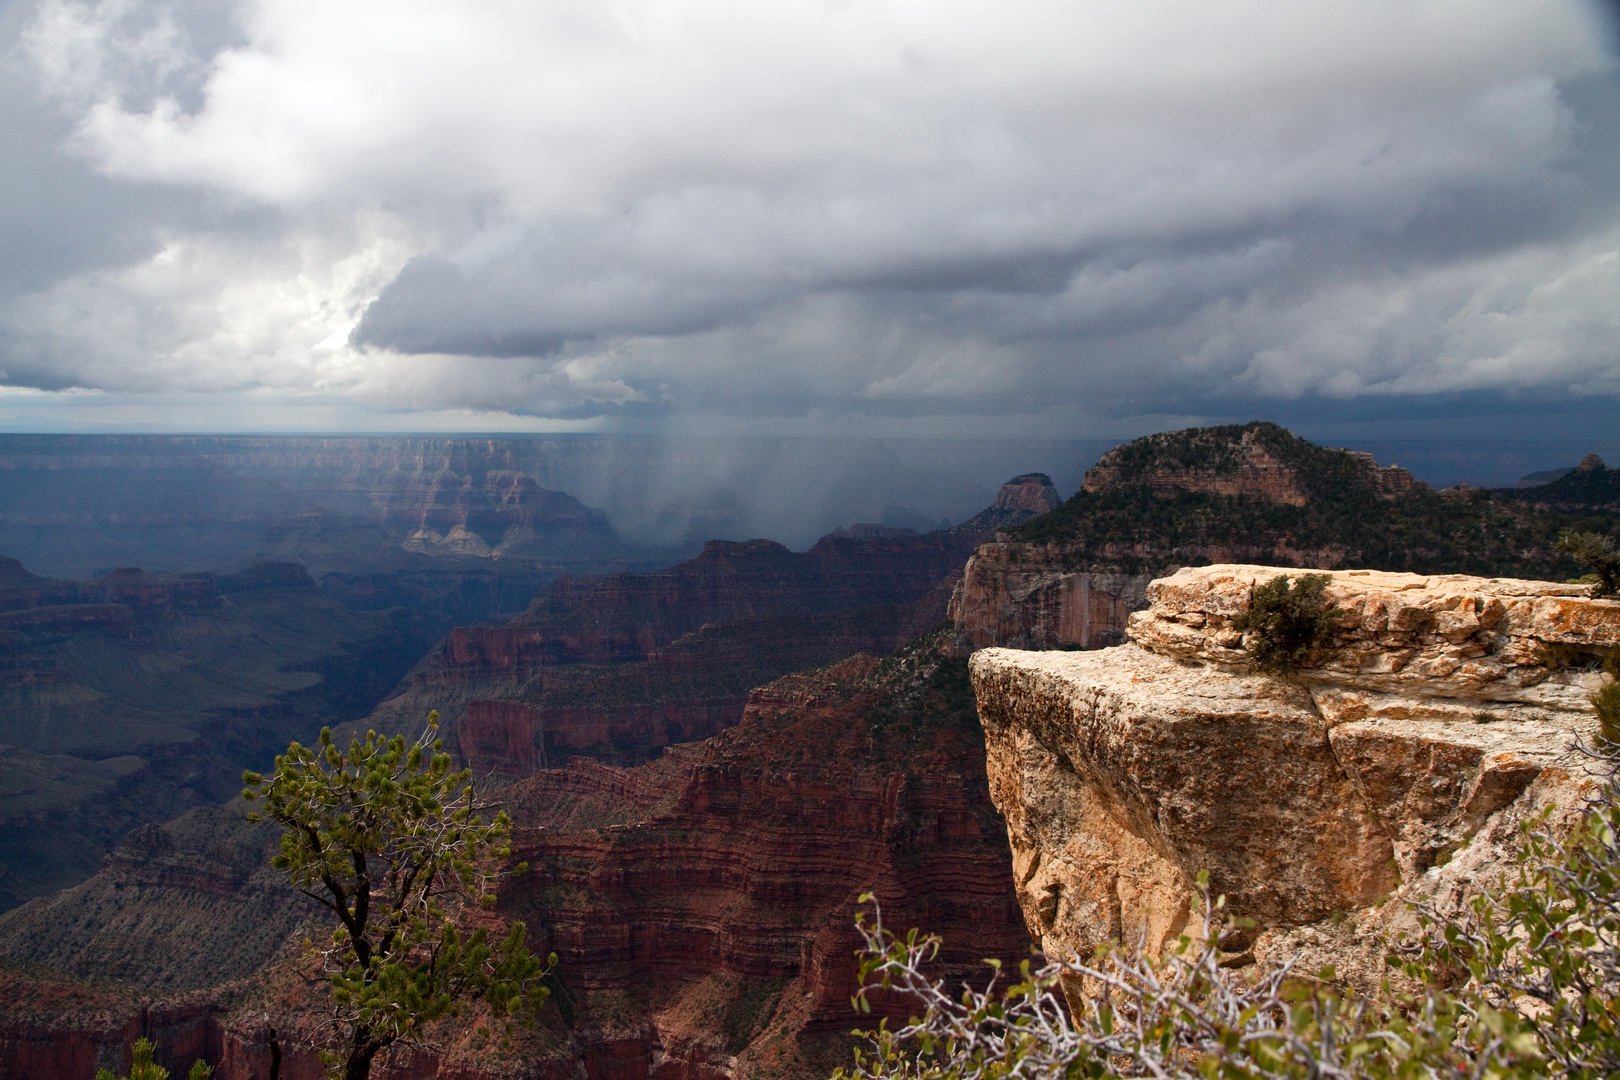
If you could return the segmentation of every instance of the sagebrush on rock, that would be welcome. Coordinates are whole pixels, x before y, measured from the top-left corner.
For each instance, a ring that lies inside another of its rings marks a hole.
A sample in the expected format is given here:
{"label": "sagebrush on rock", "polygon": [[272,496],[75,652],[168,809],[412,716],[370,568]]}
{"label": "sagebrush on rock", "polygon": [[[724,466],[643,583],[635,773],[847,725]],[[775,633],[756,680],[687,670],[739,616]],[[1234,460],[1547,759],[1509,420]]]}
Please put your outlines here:
{"label": "sagebrush on rock", "polygon": [[1264,673],[1285,674],[1309,663],[1331,637],[1336,615],[1336,606],[1324,593],[1332,578],[1325,574],[1305,574],[1292,581],[1288,575],[1280,575],[1264,585],[1255,586],[1249,609],[1234,620],[1233,628],[1246,632],[1247,650],[1255,666]]}

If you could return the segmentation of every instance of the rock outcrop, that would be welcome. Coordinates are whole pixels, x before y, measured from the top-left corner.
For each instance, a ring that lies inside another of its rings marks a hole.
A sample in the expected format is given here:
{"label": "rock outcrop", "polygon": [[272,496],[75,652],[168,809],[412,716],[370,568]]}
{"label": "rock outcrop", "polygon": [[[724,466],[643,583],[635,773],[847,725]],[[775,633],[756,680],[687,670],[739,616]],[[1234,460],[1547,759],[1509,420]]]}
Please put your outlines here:
{"label": "rock outcrop", "polygon": [[1041,473],[1019,475],[1003,485],[991,509],[1027,512],[1032,517],[1047,513],[1062,504],[1049,475]]}
{"label": "rock outcrop", "polygon": [[[1122,642],[1130,613],[1145,607],[1147,582],[1179,566],[1242,562],[1297,567],[1364,566],[1393,571],[1454,571],[1568,578],[1579,568],[1554,548],[1559,530],[1577,524],[1570,481],[1521,492],[1434,491],[1399,466],[1380,467],[1370,454],[1315,446],[1270,423],[1171,432],[1139,439],[1112,449],[1087,473],[1082,489],[1060,509],[1003,532],[970,559],[950,614],[972,645],[1036,649],[1104,647]],[[1590,468],[1579,491],[1585,499],[1606,481]]]}
{"label": "rock outcrop", "polygon": [[1374,930],[1403,922],[1407,897],[1455,903],[1489,871],[1504,864],[1519,823],[1546,806],[1568,818],[1593,783],[1570,743],[1595,725],[1588,694],[1604,679],[1593,662],[1620,647],[1620,601],[1591,599],[1589,587],[1519,580],[1335,571],[1327,591],[1339,611],[1334,632],[1308,665],[1287,678],[1252,672],[1235,618],[1248,608],[1252,589],[1289,568],[1218,565],[1181,571],[1148,587],[1149,608],[1130,617],[1130,644],[1084,653],[981,650],[970,665],[987,736],[991,793],[1007,819],[1020,902],[1031,930],[1047,951],[1089,953],[1099,942],[1129,940],[1145,930],[1152,949],[1187,928],[1193,878],[1202,869],[1236,914],[1257,920],[1259,930],[1228,942],[1238,961],[1300,954],[1365,983],[1378,979]]}
{"label": "rock outcrop", "polygon": [[1149,575],[1075,570],[1060,551],[1013,542],[995,542],[981,545],[969,560],[948,604],[948,616],[974,647],[1002,645],[1031,649],[1069,648],[1094,649],[1121,643],[1129,616],[1144,606]]}

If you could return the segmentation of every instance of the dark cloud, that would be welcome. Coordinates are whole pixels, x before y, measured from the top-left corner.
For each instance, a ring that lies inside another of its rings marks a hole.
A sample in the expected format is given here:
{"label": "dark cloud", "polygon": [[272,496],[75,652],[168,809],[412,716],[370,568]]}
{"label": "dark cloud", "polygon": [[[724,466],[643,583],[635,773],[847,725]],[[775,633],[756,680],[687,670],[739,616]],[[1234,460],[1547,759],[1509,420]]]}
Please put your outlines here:
{"label": "dark cloud", "polygon": [[1359,0],[1297,9],[1185,2],[1168,18],[1129,4],[1075,6],[1050,0],[926,10],[897,5],[567,2],[526,9],[486,4],[15,0],[0,21],[8,46],[0,91],[0,135],[13,147],[0,180],[0,385],[125,394],[216,394],[284,410],[296,401],[409,416],[430,411],[643,424],[879,421],[944,432],[1009,421],[1072,434],[1242,411],[1385,418],[1464,407],[1499,415],[1620,395],[1620,117],[1610,5],[1502,0],[1488,8]]}

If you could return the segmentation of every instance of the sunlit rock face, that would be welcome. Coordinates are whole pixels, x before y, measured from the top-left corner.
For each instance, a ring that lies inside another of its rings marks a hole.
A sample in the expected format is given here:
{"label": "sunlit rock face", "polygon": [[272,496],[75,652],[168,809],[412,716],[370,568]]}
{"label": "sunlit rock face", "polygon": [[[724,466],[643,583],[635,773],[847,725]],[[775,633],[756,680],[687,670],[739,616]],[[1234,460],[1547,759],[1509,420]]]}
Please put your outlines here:
{"label": "sunlit rock face", "polygon": [[974,648],[1001,644],[1030,649],[1073,648],[1100,648],[1121,643],[1129,616],[1144,605],[1149,575],[1078,571],[1068,564],[1062,552],[1026,544],[1001,542],[982,545],[968,562],[961,582],[952,595],[948,614]]}
{"label": "sunlit rock face", "polygon": [[1571,738],[1596,724],[1588,695],[1604,679],[1591,661],[1620,645],[1620,601],[1591,599],[1589,587],[1504,579],[1334,571],[1327,591],[1340,617],[1314,662],[1287,678],[1253,672],[1234,620],[1249,607],[1252,590],[1288,568],[1218,565],[1180,571],[1147,587],[1148,608],[1130,617],[1131,643],[1092,652],[1029,652],[992,648],[974,653],[970,669],[987,738],[991,793],[1008,822],[1019,900],[1032,933],[1049,952],[1089,954],[1099,943],[1146,936],[1154,950],[1196,922],[1190,908],[1195,874],[1207,869],[1212,889],[1260,927],[1229,942],[1235,953],[1333,963],[1346,978],[1368,982],[1380,977],[1375,930],[1408,920],[1406,897],[1456,904],[1482,876],[1509,859],[1519,823],[1546,807],[1568,821],[1594,784]]}

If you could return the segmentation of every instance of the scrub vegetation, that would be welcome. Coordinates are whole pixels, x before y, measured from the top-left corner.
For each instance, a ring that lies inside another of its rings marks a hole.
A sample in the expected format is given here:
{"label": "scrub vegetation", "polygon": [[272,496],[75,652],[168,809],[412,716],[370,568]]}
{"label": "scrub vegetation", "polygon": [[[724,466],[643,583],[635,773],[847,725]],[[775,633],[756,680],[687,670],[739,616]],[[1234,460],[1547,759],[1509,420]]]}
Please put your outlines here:
{"label": "scrub vegetation", "polygon": [[1203,934],[1183,937],[1162,959],[1117,947],[1032,970],[1027,961],[1009,983],[996,967],[987,986],[956,994],[924,973],[941,940],[913,931],[901,940],[885,929],[875,905],[857,921],[866,945],[856,1007],[869,1012],[874,1001],[907,999],[917,1010],[907,1024],[865,1031],[853,1067],[839,1070],[835,1080],[985,1080],[1008,1077],[1237,1078],[1432,1078],[1609,1077],[1620,1074],[1620,791],[1615,780],[1613,744],[1608,744],[1609,777],[1583,821],[1565,837],[1543,827],[1527,829],[1510,875],[1477,895],[1459,918],[1418,907],[1422,929],[1412,939],[1389,944],[1388,964],[1416,981],[1420,991],[1363,996],[1334,986],[1332,969],[1303,973],[1288,965],[1227,969],[1217,942],[1241,923],[1224,913],[1224,901],[1202,890]]}

